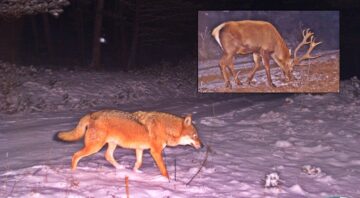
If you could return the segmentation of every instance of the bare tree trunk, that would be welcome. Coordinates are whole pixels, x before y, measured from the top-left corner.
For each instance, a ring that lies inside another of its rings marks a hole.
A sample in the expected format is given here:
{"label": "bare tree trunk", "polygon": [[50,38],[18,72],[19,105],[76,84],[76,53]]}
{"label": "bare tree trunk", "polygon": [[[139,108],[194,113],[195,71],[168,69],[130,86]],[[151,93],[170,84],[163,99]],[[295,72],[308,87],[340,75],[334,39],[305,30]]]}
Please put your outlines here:
{"label": "bare tree trunk", "polygon": [[39,35],[38,28],[36,20],[36,16],[31,16],[31,20],[32,32],[34,41],[34,45],[32,53],[32,61],[37,61],[36,57],[38,57],[39,51]]}
{"label": "bare tree trunk", "polygon": [[134,67],[136,66],[136,61],[137,49],[139,37],[139,17],[140,5],[141,1],[140,0],[136,0],[136,7],[134,20],[133,25],[133,30],[132,41],[130,50],[130,54],[127,66],[127,68],[128,70],[131,66]]}
{"label": "bare tree trunk", "polygon": [[100,68],[101,64],[101,45],[100,40],[102,24],[102,13],[104,2],[104,0],[97,0],[96,8],[96,12],[94,30],[93,46],[92,57],[92,61],[90,67],[95,68]]}
{"label": "bare tree trunk", "polygon": [[79,56],[80,65],[84,65],[85,63],[85,53],[84,30],[84,24],[83,13],[79,3],[78,2],[77,9],[75,9],[77,17],[76,18],[77,21],[76,21],[78,41],[78,47],[80,58]]}
{"label": "bare tree trunk", "polygon": [[10,46],[10,58],[11,62],[18,62],[20,58],[19,56],[19,52],[21,43],[19,38],[22,38],[21,33],[22,33],[23,25],[23,20],[24,19],[21,18],[11,21],[11,25]]}
{"label": "bare tree trunk", "polygon": [[[125,9],[125,5],[121,5],[120,1],[116,1],[115,8],[115,13],[119,13],[119,21],[115,21],[114,26],[114,34],[120,36],[116,36],[116,41],[117,49],[116,53],[118,54],[118,60],[117,60],[120,66],[123,70],[127,70],[127,66],[128,62],[127,63],[128,53],[128,44],[127,39],[128,31],[126,31],[126,27],[127,25],[126,21],[123,16],[123,12],[126,8]],[[118,22],[120,22],[119,24],[118,26]]]}
{"label": "bare tree trunk", "polygon": [[51,36],[50,27],[48,16],[48,14],[44,14],[42,15],[44,27],[45,39],[47,47],[48,52],[48,56],[49,60],[52,60],[53,56],[53,51],[54,53],[53,49]]}
{"label": "bare tree trunk", "polygon": [[123,68],[123,69],[127,70],[128,68],[128,41],[127,37],[128,35],[126,29],[126,25],[125,21],[123,21],[120,28],[121,43],[120,50],[121,64]]}

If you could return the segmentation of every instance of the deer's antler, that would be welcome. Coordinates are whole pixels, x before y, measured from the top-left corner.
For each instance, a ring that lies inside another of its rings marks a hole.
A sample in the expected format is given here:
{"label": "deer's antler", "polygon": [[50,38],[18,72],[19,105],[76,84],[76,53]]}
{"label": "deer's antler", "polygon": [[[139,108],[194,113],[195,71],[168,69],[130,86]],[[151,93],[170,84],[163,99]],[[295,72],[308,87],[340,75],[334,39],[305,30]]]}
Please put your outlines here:
{"label": "deer's antler", "polygon": [[[323,42],[315,42],[314,33],[309,30],[311,29],[305,29],[307,30],[303,30],[302,35],[303,33],[303,39],[301,43],[297,46],[294,52],[294,63],[297,64],[306,59],[311,59],[319,57],[321,55],[311,56],[310,54],[313,49],[318,45],[322,43]],[[306,44],[310,44],[308,49],[306,53],[302,56],[299,58],[297,57],[297,53],[300,48]],[[309,39],[310,37],[310,41]]]}

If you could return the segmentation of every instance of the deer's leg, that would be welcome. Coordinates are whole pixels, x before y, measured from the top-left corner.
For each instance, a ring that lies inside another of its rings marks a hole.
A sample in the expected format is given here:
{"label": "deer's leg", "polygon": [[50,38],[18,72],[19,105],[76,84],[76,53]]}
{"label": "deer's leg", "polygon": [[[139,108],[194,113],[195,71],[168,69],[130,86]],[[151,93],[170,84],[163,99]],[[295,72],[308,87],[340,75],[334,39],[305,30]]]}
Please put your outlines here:
{"label": "deer's leg", "polygon": [[260,66],[260,64],[261,56],[257,53],[253,53],[253,59],[255,64],[253,69],[248,77],[247,82],[249,85],[252,80],[254,76],[254,75]]}
{"label": "deer's leg", "polygon": [[272,82],[270,71],[270,57],[268,53],[264,52],[261,53],[263,63],[265,67],[267,77],[268,85],[272,87],[276,87]]}
{"label": "deer's leg", "polygon": [[221,59],[220,64],[220,69],[222,73],[225,83],[225,87],[231,89],[231,84],[229,80],[229,78],[227,74],[226,68],[228,65],[233,64],[232,61],[232,56],[228,54],[224,54]]}
{"label": "deer's leg", "polygon": [[232,60],[232,64],[229,65],[230,71],[233,77],[236,84],[239,85],[241,84],[240,80],[238,79],[238,75],[235,73],[233,61]]}
{"label": "deer's leg", "polygon": [[286,83],[287,82],[292,80],[293,79],[292,72],[293,71],[289,71],[287,68],[286,70],[284,69],[289,67],[289,66],[283,63],[279,60],[278,59],[273,53],[271,56],[272,58],[281,69],[282,72],[285,78]]}

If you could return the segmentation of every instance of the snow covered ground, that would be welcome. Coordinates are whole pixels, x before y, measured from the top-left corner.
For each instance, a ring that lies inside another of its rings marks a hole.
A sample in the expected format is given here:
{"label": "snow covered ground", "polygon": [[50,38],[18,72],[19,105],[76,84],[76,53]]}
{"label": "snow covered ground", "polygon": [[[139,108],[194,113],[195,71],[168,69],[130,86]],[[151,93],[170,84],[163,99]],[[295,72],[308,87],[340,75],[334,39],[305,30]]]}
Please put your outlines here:
{"label": "snow covered ground", "polygon": [[250,85],[247,83],[247,79],[254,66],[254,63],[251,55],[238,55],[234,62],[235,72],[239,72],[238,78],[242,85],[236,85],[232,77],[229,78],[232,84],[232,89],[225,88],[224,80],[219,68],[219,59],[217,60],[198,61],[198,91],[204,93],[225,92],[230,93],[273,93],[318,93],[339,92],[339,73],[340,69],[339,64],[339,50],[326,50],[328,51],[317,52],[316,55],[322,55],[318,58],[302,62],[303,66],[295,66],[293,73],[294,78],[290,81],[286,81],[282,71],[278,65],[271,59],[270,62],[271,67],[270,71],[275,88],[269,87],[267,83],[267,78],[264,66],[261,63],[261,66],[255,74]]}
{"label": "snow covered ground", "polygon": [[[128,73],[114,72],[110,73],[61,70],[17,68],[8,65],[0,64],[2,70],[13,71],[0,74],[2,79],[0,101],[1,105],[0,124],[0,197],[126,197],[125,176],[129,178],[129,197],[237,197],[246,198],[281,197],[288,198],[309,197],[313,198],[348,197],[360,197],[360,122],[360,81],[356,78],[342,82],[339,94],[308,94],[242,95],[196,94],[196,83],[186,76],[189,72],[167,72],[168,68],[161,73],[148,70],[146,74],[133,72]],[[104,149],[98,153],[81,160],[75,173],[70,170],[71,156],[82,147],[82,142],[70,143],[55,142],[52,137],[57,131],[70,129],[74,127],[83,114],[106,107],[128,111],[143,110],[153,110],[170,112],[178,115],[193,114],[193,119],[202,140],[210,149],[206,163],[190,184],[186,184],[200,168],[206,154],[206,148],[196,150],[188,145],[164,149],[165,159],[170,176],[170,182],[160,176],[159,171],[149,153],[145,152],[141,174],[130,171],[135,159],[135,151],[119,148],[115,151],[115,159],[128,169],[116,170],[104,159]],[[279,187],[265,188],[265,175],[276,172],[280,177]],[[181,67],[173,67],[175,71],[181,71]],[[14,73],[23,77],[14,78]]]}

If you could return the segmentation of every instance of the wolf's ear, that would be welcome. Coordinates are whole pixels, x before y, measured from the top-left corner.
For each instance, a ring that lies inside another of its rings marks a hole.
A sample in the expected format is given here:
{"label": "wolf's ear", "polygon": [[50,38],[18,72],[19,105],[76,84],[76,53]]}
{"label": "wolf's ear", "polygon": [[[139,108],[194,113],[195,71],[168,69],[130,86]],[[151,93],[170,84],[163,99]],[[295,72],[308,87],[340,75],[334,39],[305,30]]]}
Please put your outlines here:
{"label": "wolf's ear", "polygon": [[187,115],[184,120],[184,125],[186,126],[190,126],[192,123],[192,119],[191,114],[189,115]]}

